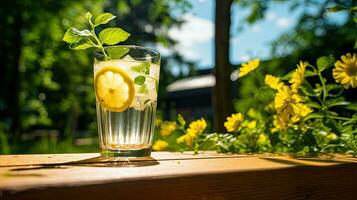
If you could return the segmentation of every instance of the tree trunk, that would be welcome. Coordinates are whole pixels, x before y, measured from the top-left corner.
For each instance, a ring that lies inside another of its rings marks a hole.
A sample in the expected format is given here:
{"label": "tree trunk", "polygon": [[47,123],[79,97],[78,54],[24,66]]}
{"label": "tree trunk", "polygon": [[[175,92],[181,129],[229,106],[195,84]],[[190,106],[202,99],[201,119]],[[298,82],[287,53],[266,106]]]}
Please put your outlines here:
{"label": "tree trunk", "polygon": [[231,79],[230,81],[231,65],[229,59],[229,46],[230,26],[231,22],[230,17],[230,11],[232,3],[232,0],[224,0],[220,1],[216,0],[215,15],[215,72],[216,84],[214,90],[213,100],[214,106],[214,125],[215,131],[221,132],[224,131],[224,123],[227,116],[230,115],[233,109],[231,91]]}

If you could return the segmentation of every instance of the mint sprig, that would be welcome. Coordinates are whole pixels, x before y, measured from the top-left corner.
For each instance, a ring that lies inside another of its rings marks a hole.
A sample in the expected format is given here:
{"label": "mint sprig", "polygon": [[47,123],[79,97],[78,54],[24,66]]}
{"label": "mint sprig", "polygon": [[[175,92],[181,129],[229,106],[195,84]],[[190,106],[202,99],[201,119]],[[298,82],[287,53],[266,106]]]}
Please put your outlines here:
{"label": "mint sprig", "polygon": [[[158,80],[154,77],[150,75],[150,63],[146,62],[143,62],[143,63],[136,65],[132,66],[131,69],[133,71],[139,74],[134,80],[134,83],[137,85],[141,85],[143,89],[145,86],[146,88],[146,86],[145,82],[147,78],[151,79],[155,81],[155,87],[157,92],[158,88]],[[146,90],[141,90],[144,91],[148,91]]]}
{"label": "mint sprig", "polygon": [[[110,56],[108,56],[108,52],[106,52],[103,45],[113,45],[123,41],[127,40],[130,35],[131,34],[120,28],[112,27],[106,28],[99,32],[98,37],[94,29],[100,25],[106,24],[116,17],[110,13],[104,13],[96,17],[94,21],[92,20],[93,16],[89,11],[85,16],[90,26],[90,30],[85,29],[83,30],[79,30],[73,27],[67,30],[63,38],[63,41],[69,44],[69,47],[74,50],[81,50],[91,48],[97,48],[101,50],[106,60],[110,59]],[[109,55],[116,55],[117,52],[121,55],[128,53],[124,50],[120,51],[122,52],[114,51],[109,52]]]}

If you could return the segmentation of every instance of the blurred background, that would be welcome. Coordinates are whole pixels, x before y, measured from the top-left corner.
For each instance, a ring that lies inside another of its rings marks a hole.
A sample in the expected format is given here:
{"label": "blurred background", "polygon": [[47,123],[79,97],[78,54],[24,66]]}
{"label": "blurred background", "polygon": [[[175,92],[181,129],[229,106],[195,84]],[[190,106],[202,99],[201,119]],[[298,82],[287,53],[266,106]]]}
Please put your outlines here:
{"label": "blurred background", "polygon": [[[188,121],[204,116],[209,120],[210,130],[222,131],[224,118],[233,112],[245,112],[252,106],[259,110],[259,102],[270,96],[258,90],[259,82],[254,78],[249,77],[239,81],[236,71],[240,63],[257,57],[262,59],[262,64],[256,74],[263,81],[263,73],[281,75],[294,68],[299,59],[313,63],[317,57],[331,54],[337,57],[348,52],[353,52],[354,40],[357,36],[356,27],[349,12],[329,13],[325,9],[337,4],[347,6],[357,5],[357,0],[185,0],[36,0],[5,0],[0,8],[0,60],[0,154],[19,153],[43,153],[94,152],[98,151],[97,132],[91,51],[73,51],[61,40],[65,32],[70,27],[86,28],[85,12],[90,11],[95,16],[103,12],[110,12],[117,16],[113,24],[122,28],[131,33],[131,37],[125,43],[145,46],[158,50],[162,55],[158,108],[158,117],[165,119],[175,118],[177,113],[181,113]],[[352,92],[346,98],[357,98]]]}

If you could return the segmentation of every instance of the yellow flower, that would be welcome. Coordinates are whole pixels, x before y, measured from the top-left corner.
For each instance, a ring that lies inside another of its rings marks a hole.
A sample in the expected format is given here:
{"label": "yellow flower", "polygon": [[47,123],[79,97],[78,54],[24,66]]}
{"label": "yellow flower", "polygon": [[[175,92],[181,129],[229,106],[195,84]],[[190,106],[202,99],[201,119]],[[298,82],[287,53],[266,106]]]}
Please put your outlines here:
{"label": "yellow flower", "polygon": [[298,122],[301,118],[305,117],[313,111],[312,109],[303,103],[303,99],[297,92],[293,92],[291,88],[287,86],[283,86],[276,94],[274,101],[274,106],[277,113],[278,114],[274,116],[273,125],[274,123],[274,129],[273,127],[272,132],[281,131],[285,131],[289,126],[290,125]]}
{"label": "yellow flower", "polygon": [[176,123],[174,122],[168,122],[166,121],[162,123],[160,127],[160,135],[163,136],[169,136],[174,130],[175,132],[176,127]]}
{"label": "yellow flower", "polygon": [[307,62],[304,62],[300,61],[300,64],[297,65],[297,69],[294,71],[290,80],[289,83],[291,83],[291,89],[293,92],[297,92],[298,88],[300,87],[304,80],[304,75],[306,70]]}
{"label": "yellow flower", "polygon": [[188,134],[185,134],[183,135],[178,138],[177,138],[176,142],[179,144],[184,142],[187,144],[185,145],[191,146],[193,142],[194,138],[193,136],[192,138],[192,136]]}
{"label": "yellow flower", "polygon": [[287,115],[284,113],[280,115],[274,115],[273,119],[273,123],[274,127],[272,130],[272,132],[283,131],[285,131],[288,127],[289,123],[288,125],[288,115]]}
{"label": "yellow flower", "polygon": [[207,126],[207,125],[206,121],[202,118],[201,119],[191,122],[188,129],[187,128],[186,133],[178,138],[177,138],[176,142],[180,144],[181,143],[185,142],[187,144],[185,145],[191,146],[194,140],[195,139],[202,133]]}
{"label": "yellow flower", "polygon": [[256,128],[256,126],[257,122],[254,120],[250,122],[249,122],[246,127],[250,129],[252,129]]}
{"label": "yellow flower", "polygon": [[299,117],[304,117],[311,113],[313,110],[309,107],[304,104],[300,103],[296,104],[294,104],[292,105],[294,114],[298,116]]}
{"label": "yellow flower", "polygon": [[241,123],[244,119],[244,118],[243,114],[239,113],[235,113],[237,114],[233,114],[229,117],[227,117],[227,121],[224,124],[224,125],[228,132],[233,132],[237,131]]}
{"label": "yellow flower", "polygon": [[161,151],[165,150],[168,146],[168,143],[166,141],[160,140],[158,140],[153,144],[152,149],[155,151]]}
{"label": "yellow flower", "polygon": [[302,98],[296,93],[291,90],[290,87],[286,86],[283,86],[277,93],[275,97],[274,102],[275,109],[279,112],[283,110],[285,110],[290,106],[288,105],[295,104],[301,102],[302,102]]}
{"label": "yellow flower", "polygon": [[355,53],[354,52],[352,56],[349,52],[345,55],[341,56],[341,60],[339,60],[335,63],[335,67],[333,70],[333,76],[336,81],[337,82],[344,85],[347,89],[350,85],[353,88],[357,87],[357,54]]}
{"label": "yellow flower", "polygon": [[278,90],[282,88],[284,84],[282,82],[281,83],[279,78],[269,74],[268,73],[265,77],[265,84],[269,86],[269,87],[273,89]]}
{"label": "yellow flower", "polygon": [[155,126],[156,128],[160,127],[160,126],[162,122],[162,120],[158,118],[158,119],[155,120]]}
{"label": "yellow flower", "polygon": [[259,135],[257,142],[259,144],[266,144],[268,141],[269,140],[268,136],[263,133]]}
{"label": "yellow flower", "polygon": [[254,70],[258,67],[260,63],[260,59],[255,59],[253,60],[252,60],[246,63],[243,63],[239,70],[239,76],[242,77],[246,75],[250,72]]}
{"label": "yellow flower", "polygon": [[186,130],[186,134],[187,134],[195,138],[196,137],[203,132],[203,131],[207,126],[207,125],[206,121],[202,118],[201,119],[191,122],[191,124],[190,124],[188,129]]}

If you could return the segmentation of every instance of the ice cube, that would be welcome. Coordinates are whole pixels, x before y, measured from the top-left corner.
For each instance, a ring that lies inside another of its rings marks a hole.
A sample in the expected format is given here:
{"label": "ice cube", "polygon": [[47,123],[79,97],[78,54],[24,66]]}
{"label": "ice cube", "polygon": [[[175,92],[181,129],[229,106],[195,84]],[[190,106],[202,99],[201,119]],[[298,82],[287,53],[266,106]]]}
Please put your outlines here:
{"label": "ice cube", "polygon": [[134,61],[134,60],[128,53],[126,56],[122,58],[123,60]]}

